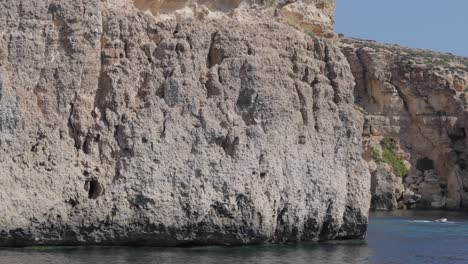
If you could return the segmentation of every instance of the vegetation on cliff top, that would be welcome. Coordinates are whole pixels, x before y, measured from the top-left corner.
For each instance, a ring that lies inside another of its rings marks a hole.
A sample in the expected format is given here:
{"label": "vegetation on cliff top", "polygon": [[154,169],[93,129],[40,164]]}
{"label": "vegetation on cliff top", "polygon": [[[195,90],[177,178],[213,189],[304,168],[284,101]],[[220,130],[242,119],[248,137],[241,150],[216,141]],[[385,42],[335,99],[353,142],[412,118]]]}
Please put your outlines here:
{"label": "vegetation on cliff top", "polygon": [[375,50],[385,50],[396,56],[400,59],[400,63],[403,68],[408,71],[414,66],[418,64],[423,64],[430,68],[434,69],[440,67],[442,69],[448,70],[454,73],[464,75],[468,68],[468,58],[462,56],[458,56],[451,53],[437,52],[431,50],[405,47],[397,44],[385,44],[370,40],[362,40],[351,38],[342,38],[341,40],[346,43],[351,43],[358,47],[364,47],[371,48]]}

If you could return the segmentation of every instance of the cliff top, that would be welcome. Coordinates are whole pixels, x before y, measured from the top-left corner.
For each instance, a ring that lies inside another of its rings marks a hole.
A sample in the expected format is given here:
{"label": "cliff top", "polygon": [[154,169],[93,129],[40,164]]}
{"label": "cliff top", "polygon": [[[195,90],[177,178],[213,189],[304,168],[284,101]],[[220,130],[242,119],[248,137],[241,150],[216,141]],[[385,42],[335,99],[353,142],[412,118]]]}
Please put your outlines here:
{"label": "cliff top", "polygon": [[[133,0],[133,5],[140,10],[150,13],[158,20],[190,18],[199,20],[206,19],[218,19],[228,17],[232,17],[239,20],[262,19],[274,19],[302,29],[306,32],[328,37],[334,36],[334,26],[335,0],[304,0],[300,1],[288,0],[270,0],[266,1],[252,0],[247,1],[241,0]],[[121,5],[129,5],[128,0],[121,0]]]}
{"label": "cliff top", "polygon": [[357,48],[369,48],[380,52],[384,52],[400,59],[404,63],[414,65],[436,71],[449,71],[462,76],[467,75],[468,69],[468,57],[458,56],[451,53],[438,52],[427,49],[413,48],[406,47],[396,44],[386,44],[371,40],[365,40],[346,37],[343,37],[339,40],[346,45],[351,45]]}

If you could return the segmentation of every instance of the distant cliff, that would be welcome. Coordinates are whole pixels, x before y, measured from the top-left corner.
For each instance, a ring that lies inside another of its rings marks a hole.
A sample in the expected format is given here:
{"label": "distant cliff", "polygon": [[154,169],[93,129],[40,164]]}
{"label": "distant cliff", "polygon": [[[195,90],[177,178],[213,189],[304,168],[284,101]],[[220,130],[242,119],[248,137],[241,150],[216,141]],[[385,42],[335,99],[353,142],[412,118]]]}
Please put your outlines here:
{"label": "distant cliff", "polygon": [[396,45],[383,45],[375,42],[341,38],[341,46],[349,61],[356,80],[355,93],[356,105],[366,117],[363,133],[365,138],[364,155],[370,166],[372,177],[373,200],[372,207],[378,209],[416,208],[433,209],[468,209],[468,177],[467,126],[468,58],[458,57],[451,54],[437,53],[426,50],[404,48]]}
{"label": "distant cliff", "polygon": [[[206,6],[190,4],[187,16],[142,12],[129,1],[73,0],[62,1],[0,1],[0,200],[0,245],[47,245],[108,244],[172,245],[273,243],[361,237],[365,235],[370,197],[370,175],[361,155],[363,117],[353,107],[353,77],[348,62],[334,41],[317,37],[333,26],[330,17],[335,2],[327,1],[271,3],[265,7],[255,3],[239,3],[250,12],[206,10]],[[310,16],[296,15],[305,10],[298,8],[284,16],[278,13],[295,5],[308,5]]]}

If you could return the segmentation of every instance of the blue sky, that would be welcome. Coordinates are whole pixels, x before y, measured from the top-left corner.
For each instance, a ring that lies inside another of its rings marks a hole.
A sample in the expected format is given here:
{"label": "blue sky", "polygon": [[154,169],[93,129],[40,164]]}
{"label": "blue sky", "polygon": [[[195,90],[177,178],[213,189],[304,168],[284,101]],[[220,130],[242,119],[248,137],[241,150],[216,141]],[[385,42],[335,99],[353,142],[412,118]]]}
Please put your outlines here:
{"label": "blue sky", "polygon": [[337,0],[336,23],[336,32],[352,37],[376,40],[382,42],[399,44],[410,47],[427,48],[438,51],[449,52],[454,54],[468,57],[468,0],[353,0]]}

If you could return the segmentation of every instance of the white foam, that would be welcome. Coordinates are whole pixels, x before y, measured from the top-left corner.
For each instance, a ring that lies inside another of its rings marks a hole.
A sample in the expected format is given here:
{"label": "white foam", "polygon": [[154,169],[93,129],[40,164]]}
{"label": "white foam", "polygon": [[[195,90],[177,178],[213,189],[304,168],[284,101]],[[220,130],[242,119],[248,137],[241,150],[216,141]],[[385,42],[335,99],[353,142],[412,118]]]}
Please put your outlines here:
{"label": "white foam", "polygon": [[457,222],[448,221],[444,222],[433,221],[429,220],[408,220],[408,222],[419,223],[434,223],[449,224],[456,224]]}

